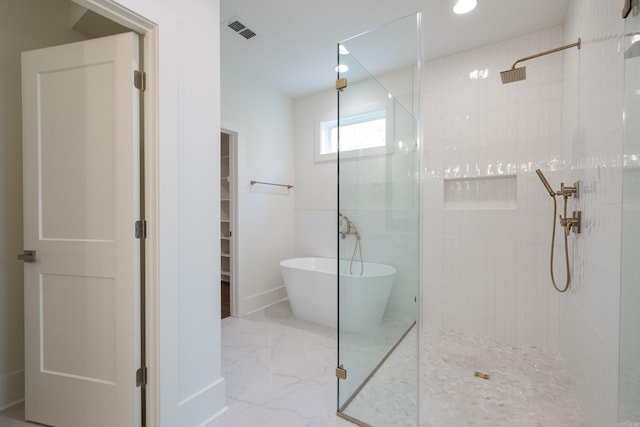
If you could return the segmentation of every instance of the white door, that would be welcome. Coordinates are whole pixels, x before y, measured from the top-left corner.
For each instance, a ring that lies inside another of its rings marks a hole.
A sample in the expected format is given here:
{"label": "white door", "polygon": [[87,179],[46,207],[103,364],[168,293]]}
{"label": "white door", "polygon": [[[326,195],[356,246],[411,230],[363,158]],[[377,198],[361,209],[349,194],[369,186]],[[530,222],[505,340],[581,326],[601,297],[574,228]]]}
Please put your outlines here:
{"label": "white door", "polygon": [[36,262],[25,262],[25,376],[26,416],[28,420],[59,427],[125,427],[139,424],[140,406],[135,374],[139,364],[139,242],[134,235],[134,224],[139,212],[139,91],[133,87],[133,76],[138,60],[138,37],[132,33],[119,35],[26,52],[22,55],[24,222],[24,250],[36,250]]}

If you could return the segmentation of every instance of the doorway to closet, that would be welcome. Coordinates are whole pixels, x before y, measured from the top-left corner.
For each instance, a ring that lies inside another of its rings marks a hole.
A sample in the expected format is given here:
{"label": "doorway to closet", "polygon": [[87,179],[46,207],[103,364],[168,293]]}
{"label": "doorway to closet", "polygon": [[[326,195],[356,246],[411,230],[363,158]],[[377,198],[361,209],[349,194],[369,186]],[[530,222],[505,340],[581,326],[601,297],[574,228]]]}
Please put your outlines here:
{"label": "doorway to closet", "polygon": [[221,318],[225,318],[235,314],[235,301],[236,293],[234,289],[235,278],[234,265],[235,258],[234,253],[235,246],[234,241],[235,189],[235,134],[221,130],[220,137],[220,268]]}

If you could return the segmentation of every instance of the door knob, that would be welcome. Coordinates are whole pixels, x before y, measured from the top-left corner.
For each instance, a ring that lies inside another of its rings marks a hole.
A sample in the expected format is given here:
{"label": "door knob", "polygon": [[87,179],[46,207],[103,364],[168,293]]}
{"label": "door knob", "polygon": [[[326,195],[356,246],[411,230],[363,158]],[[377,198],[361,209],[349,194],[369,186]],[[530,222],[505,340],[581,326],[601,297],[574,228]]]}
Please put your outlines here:
{"label": "door knob", "polygon": [[34,250],[23,250],[25,251],[21,254],[17,254],[17,259],[26,262],[32,262],[30,263],[36,262],[36,251]]}

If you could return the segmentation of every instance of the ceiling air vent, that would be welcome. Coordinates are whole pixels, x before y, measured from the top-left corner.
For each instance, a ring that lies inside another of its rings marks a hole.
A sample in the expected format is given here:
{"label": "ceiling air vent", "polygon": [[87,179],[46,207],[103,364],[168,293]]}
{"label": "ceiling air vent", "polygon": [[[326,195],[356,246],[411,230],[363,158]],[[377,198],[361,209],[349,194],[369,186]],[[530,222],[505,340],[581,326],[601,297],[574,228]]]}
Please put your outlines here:
{"label": "ceiling air vent", "polygon": [[256,36],[256,34],[251,30],[247,28],[238,33],[247,39],[249,39]]}
{"label": "ceiling air vent", "polygon": [[244,25],[237,20],[233,19],[227,24],[228,27],[237,32],[242,30],[246,28],[245,25]]}
{"label": "ceiling air vent", "polygon": [[243,24],[235,17],[227,21],[227,26],[246,39],[250,39],[256,36],[255,32],[248,28]]}

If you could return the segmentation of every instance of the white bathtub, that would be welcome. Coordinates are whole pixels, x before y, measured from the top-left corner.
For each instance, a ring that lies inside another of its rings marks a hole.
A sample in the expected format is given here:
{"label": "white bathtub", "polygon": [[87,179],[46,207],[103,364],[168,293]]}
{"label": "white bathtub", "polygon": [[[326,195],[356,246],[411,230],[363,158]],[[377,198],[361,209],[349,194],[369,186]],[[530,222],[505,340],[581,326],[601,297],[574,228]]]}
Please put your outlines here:
{"label": "white bathtub", "polygon": [[[335,259],[321,258],[295,258],[279,262],[294,317],[332,327],[337,326],[337,267]],[[340,279],[341,329],[349,331],[365,331],[379,326],[386,308],[396,271],[392,266],[364,262],[364,274],[360,276],[360,262],[354,262],[353,269],[354,275],[349,274],[349,261],[340,261]]]}

